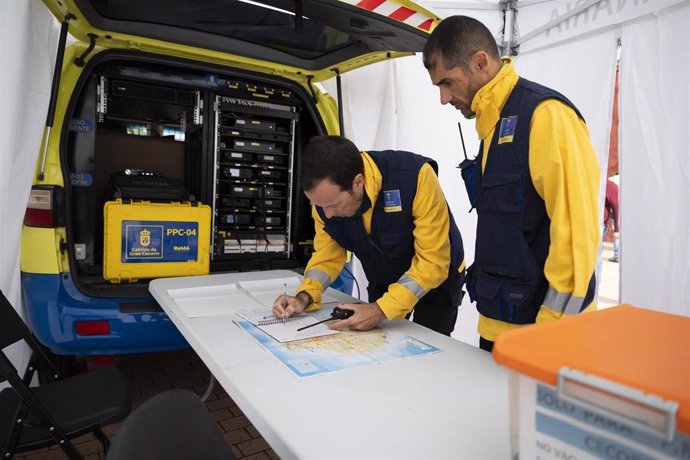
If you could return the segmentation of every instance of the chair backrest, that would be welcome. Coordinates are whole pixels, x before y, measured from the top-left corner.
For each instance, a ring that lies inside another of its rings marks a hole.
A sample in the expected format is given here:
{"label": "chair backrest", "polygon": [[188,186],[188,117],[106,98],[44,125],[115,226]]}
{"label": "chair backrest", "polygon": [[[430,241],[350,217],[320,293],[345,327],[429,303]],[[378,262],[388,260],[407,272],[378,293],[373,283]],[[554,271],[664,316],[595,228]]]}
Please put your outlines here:
{"label": "chair backrest", "polygon": [[[117,368],[103,369],[56,383],[60,378],[52,363],[17,312],[5,296],[0,291],[0,381],[7,380],[11,388],[0,389],[0,458],[11,458],[15,451],[33,449],[54,443],[59,445],[71,460],[84,458],[71,441],[69,436],[77,436],[91,431],[101,443],[105,454],[109,441],[101,428],[105,424],[120,420],[129,413],[131,405],[131,395]],[[5,353],[4,348],[23,339],[32,350],[26,369],[21,377]],[[29,388],[34,373],[40,368],[46,372],[49,379],[37,388]]]}
{"label": "chair backrest", "polygon": [[30,331],[18,313],[2,292],[0,290],[0,349],[3,349],[10,345],[23,339],[28,341],[31,336]]}
{"label": "chair backrest", "polygon": [[11,362],[3,350],[10,345],[22,340],[30,347],[31,351],[29,362],[22,376],[25,385],[29,385],[36,371],[44,372],[48,379],[53,380],[57,380],[61,378],[51,361],[44,352],[32,334],[31,330],[27,326],[4,294],[0,290],[0,383],[8,378],[8,374],[18,373],[16,369]]}
{"label": "chair backrest", "polygon": [[107,460],[142,460],[155,459],[180,460],[221,460],[234,459],[234,456],[222,433],[197,395],[188,390],[169,390],[153,397],[134,410],[122,424],[108,452]]}

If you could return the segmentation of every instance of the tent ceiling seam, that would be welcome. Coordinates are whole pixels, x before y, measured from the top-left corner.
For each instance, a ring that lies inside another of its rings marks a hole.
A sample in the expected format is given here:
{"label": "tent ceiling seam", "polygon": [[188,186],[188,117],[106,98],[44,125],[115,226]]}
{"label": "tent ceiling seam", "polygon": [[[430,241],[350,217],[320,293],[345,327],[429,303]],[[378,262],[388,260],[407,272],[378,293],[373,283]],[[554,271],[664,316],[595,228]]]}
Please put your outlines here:
{"label": "tent ceiling seam", "polygon": [[549,29],[577,15],[591,7],[602,2],[604,0],[591,0],[576,7],[562,15],[557,17],[543,25],[521,37],[518,37],[515,41],[513,48],[517,48],[523,43],[539,35]]}

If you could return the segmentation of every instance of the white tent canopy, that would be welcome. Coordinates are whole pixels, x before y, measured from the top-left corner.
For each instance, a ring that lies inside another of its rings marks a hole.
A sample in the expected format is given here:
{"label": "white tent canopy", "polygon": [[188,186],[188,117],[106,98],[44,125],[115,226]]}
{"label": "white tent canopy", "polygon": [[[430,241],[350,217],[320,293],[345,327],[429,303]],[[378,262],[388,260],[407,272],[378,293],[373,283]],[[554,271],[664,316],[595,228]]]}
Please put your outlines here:
{"label": "white tent canopy", "polygon": [[[620,95],[621,233],[621,302],[690,316],[690,288],[688,284],[689,232],[687,205],[690,177],[690,157],[686,152],[690,139],[687,122],[690,118],[690,50],[690,0],[520,0],[515,2],[479,1],[419,1],[443,17],[463,13],[481,20],[493,31],[501,44],[519,47],[515,57],[518,74],[560,90],[576,104],[588,122],[594,145],[604,165],[607,156],[615,64],[619,41],[621,48]],[[456,123],[461,122],[468,155],[474,156],[478,147],[473,122],[465,120],[452,108],[440,106],[437,88],[432,86],[418,56],[368,67],[343,76],[343,101],[347,134],[361,149],[404,149],[431,156],[439,162],[441,182],[464,239],[468,262],[473,260],[476,214],[468,214],[469,205],[456,167],[463,155]],[[0,116],[0,193],[0,225],[3,259],[0,265],[0,288],[15,305],[19,305],[19,234],[46,115],[57,40],[57,24],[40,1],[5,0],[0,18],[0,34],[7,45],[0,82],[3,107]],[[461,311],[457,338],[476,343],[476,311],[467,301]],[[503,12],[505,4],[512,4],[516,9]]]}

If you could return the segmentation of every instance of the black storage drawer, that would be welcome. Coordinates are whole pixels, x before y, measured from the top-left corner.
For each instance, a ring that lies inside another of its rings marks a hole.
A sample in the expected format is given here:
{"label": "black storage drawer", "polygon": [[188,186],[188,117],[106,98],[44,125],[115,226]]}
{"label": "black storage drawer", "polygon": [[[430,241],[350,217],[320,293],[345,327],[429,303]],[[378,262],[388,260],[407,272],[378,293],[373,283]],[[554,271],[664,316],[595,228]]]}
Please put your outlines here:
{"label": "black storage drawer", "polygon": [[221,154],[221,161],[226,163],[231,162],[243,162],[248,163],[254,161],[254,154],[247,152],[223,151]]}
{"label": "black storage drawer", "polygon": [[276,151],[276,144],[272,142],[268,142],[255,140],[243,139],[234,139],[233,144],[235,149],[248,150],[255,151],[272,152]]}
{"label": "black storage drawer", "polygon": [[244,128],[271,132],[276,131],[276,121],[271,121],[255,119],[247,117],[248,118],[241,118],[239,117],[234,119],[234,126],[240,128]]}
{"label": "black storage drawer", "polygon": [[237,178],[241,178],[245,179],[252,178],[256,175],[255,174],[254,170],[250,168],[230,167],[225,167],[222,169],[223,177],[230,179]]}
{"label": "black storage drawer", "polygon": [[237,225],[251,225],[251,217],[249,214],[231,213],[221,213],[220,217],[220,221],[222,224]]}

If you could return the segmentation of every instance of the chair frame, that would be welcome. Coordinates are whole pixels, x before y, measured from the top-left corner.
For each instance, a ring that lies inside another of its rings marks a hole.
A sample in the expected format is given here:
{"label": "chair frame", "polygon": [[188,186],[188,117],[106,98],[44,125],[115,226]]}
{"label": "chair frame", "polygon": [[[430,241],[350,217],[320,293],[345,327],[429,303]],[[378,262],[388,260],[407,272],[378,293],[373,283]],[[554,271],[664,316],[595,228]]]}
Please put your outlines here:
{"label": "chair frame", "polygon": [[[11,460],[16,451],[24,425],[45,430],[54,441],[66,454],[71,459],[84,459],[83,455],[78,451],[70,439],[91,432],[101,443],[105,455],[111,443],[99,424],[89,425],[68,435],[59,425],[38,399],[31,391],[29,386],[36,372],[41,368],[50,374],[51,381],[56,381],[62,378],[17,312],[0,290],[0,317],[3,323],[0,339],[0,383],[6,379],[19,398],[19,402],[4,449],[0,449],[0,458]],[[29,361],[22,377],[4,352],[4,348],[23,339],[32,350]],[[25,419],[30,412],[36,416],[38,423],[30,423]],[[43,446],[52,444],[47,439]],[[19,449],[20,452],[29,449]],[[12,331],[7,333],[8,328]]]}

